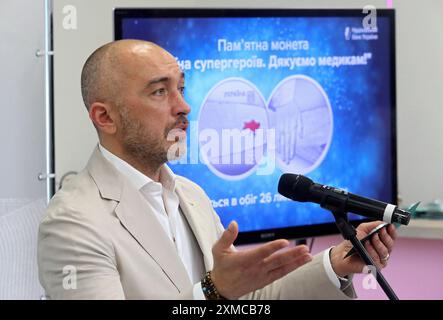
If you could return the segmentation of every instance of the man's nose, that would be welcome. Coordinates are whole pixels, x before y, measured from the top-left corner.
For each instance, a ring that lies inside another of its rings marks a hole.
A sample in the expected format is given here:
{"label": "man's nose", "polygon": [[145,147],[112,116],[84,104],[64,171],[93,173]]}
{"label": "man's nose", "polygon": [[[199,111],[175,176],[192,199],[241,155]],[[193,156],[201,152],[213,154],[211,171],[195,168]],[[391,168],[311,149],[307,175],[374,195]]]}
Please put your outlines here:
{"label": "man's nose", "polygon": [[177,96],[174,102],[174,106],[175,112],[173,113],[182,114],[189,114],[191,110],[190,106],[188,104],[185,100],[183,95],[181,94],[177,94]]}

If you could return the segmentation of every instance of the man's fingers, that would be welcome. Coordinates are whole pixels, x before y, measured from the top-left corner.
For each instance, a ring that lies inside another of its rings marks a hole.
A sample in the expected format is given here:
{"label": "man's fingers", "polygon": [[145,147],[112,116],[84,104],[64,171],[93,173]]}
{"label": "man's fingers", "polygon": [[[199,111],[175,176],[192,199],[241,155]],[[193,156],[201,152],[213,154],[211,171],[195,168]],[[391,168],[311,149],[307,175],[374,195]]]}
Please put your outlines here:
{"label": "man's fingers", "polygon": [[213,252],[216,251],[221,251],[230,249],[231,246],[234,242],[238,235],[238,226],[236,222],[237,221],[232,221],[229,225],[227,229],[225,230],[220,238],[215,244],[213,248]]}
{"label": "man's fingers", "polygon": [[383,266],[381,259],[377,252],[371,243],[368,241],[369,242],[365,243],[365,248],[366,250],[372,258],[374,262],[377,266],[378,268],[382,268]]}
{"label": "man's fingers", "polygon": [[380,231],[379,235],[380,239],[382,242],[386,247],[389,253],[392,251],[394,245],[394,241],[395,241],[388,232],[384,229]]}
{"label": "man's fingers", "polygon": [[268,274],[268,282],[272,282],[282,277],[296,269],[309,262],[312,261],[312,255],[308,253],[305,253],[288,263],[270,271]]}
{"label": "man's fingers", "polygon": [[389,252],[388,248],[384,245],[380,239],[378,234],[375,234],[372,238],[371,243],[375,250],[378,256],[380,261],[384,263],[388,260],[385,259],[389,258]]}
{"label": "man's fingers", "polygon": [[246,253],[251,262],[252,261],[260,262],[271,255],[275,252],[279,250],[288,246],[289,242],[288,241],[283,239],[278,239],[280,240],[275,240],[273,241],[260,246],[257,248],[253,249]]}
{"label": "man's fingers", "polygon": [[265,270],[271,270],[275,269],[292,262],[297,259],[306,255],[309,255],[309,251],[308,247],[304,245],[301,245],[281,252],[277,252],[269,256],[263,260],[263,266]]}
{"label": "man's fingers", "polygon": [[395,241],[397,236],[397,234],[395,226],[392,224],[390,224],[387,229],[388,232],[391,238]]}
{"label": "man's fingers", "polygon": [[[365,235],[370,233],[372,230],[382,223],[384,222],[380,221],[372,221],[374,222],[363,223],[358,226],[357,230],[365,233]],[[365,236],[363,235],[358,238],[362,238]]]}

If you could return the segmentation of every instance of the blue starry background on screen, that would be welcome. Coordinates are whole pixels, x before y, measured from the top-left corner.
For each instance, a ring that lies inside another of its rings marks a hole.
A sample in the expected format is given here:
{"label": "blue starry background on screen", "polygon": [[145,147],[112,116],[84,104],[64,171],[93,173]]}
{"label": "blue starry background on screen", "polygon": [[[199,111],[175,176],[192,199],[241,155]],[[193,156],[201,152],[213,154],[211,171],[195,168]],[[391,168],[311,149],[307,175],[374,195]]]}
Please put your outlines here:
{"label": "blue starry background on screen", "polygon": [[[392,144],[390,72],[390,33],[388,20],[382,17],[377,18],[378,30],[378,40],[346,40],[346,28],[362,28],[362,18],[350,17],[317,17],[289,18],[250,17],[246,18],[125,18],[122,23],[122,38],[134,38],[152,41],[165,48],[181,61],[189,60],[193,62],[199,59],[247,59],[253,56],[263,59],[266,68],[227,69],[222,71],[213,69],[203,72],[193,67],[186,71],[186,90],[185,97],[192,109],[188,120],[197,121],[202,104],[212,87],[225,78],[240,77],[255,85],[267,102],[280,80],[293,75],[304,75],[317,81],[329,98],[333,117],[333,133],[329,148],[320,165],[306,175],[316,182],[343,188],[353,193],[386,201],[396,201],[392,197]],[[241,198],[249,194],[257,196],[256,204],[219,207],[215,208],[225,226],[232,220],[237,220],[241,231],[250,231],[333,222],[333,215],[314,204],[306,203],[267,201],[264,195],[271,194],[272,200],[277,191],[278,180],[283,172],[277,167],[272,174],[263,176],[252,174],[243,179],[232,181],[216,176],[204,163],[194,164],[171,164],[174,173],[187,177],[201,186],[212,200]],[[269,68],[270,55],[281,57],[312,57],[361,56],[365,53],[371,53],[367,65],[350,65],[337,67],[325,65],[299,66],[293,68]],[[236,43],[242,40],[255,41],[269,41],[304,40],[309,42],[309,50],[304,50],[230,51],[217,50],[219,38]]]}

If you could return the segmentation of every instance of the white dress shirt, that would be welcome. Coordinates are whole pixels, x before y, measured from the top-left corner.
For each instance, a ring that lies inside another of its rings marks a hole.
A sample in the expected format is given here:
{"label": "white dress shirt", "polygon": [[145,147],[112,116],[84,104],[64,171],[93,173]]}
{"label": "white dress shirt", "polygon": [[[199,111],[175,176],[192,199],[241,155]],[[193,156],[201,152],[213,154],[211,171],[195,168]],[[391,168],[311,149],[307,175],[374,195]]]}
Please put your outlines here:
{"label": "white dress shirt", "polygon": [[195,284],[193,294],[195,299],[205,299],[200,282],[205,273],[203,258],[201,251],[193,233],[179,208],[179,200],[175,190],[175,176],[167,165],[161,166],[160,177],[160,182],[156,182],[140,172],[123,160],[111,153],[99,144],[99,148],[104,157],[120,171],[141,193],[147,199],[147,204],[155,215],[168,237],[173,242],[190,278],[191,282]]}
{"label": "white dress shirt", "polygon": [[[198,244],[188,224],[179,207],[179,200],[175,190],[175,176],[171,169],[165,164],[161,167],[160,176],[160,182],[156,182],[139,171],[126,162],[105,149],[100,143],[99,148],[103,156],[137,188],[146,199],[151,211],[155,213],[156,217],[163,228],[165,232],[174,244],[190,278],[191,282],[195,284],[193,291],[194,299],[198,300],[205,299],[200,283],[205,271],[202,254]],[[329,278],[338,289],[342,286],[332,267],[329,256],[331,248],[324,252],[323,262],[325,269]],[[342,284],[347,280],[341,278]]]}

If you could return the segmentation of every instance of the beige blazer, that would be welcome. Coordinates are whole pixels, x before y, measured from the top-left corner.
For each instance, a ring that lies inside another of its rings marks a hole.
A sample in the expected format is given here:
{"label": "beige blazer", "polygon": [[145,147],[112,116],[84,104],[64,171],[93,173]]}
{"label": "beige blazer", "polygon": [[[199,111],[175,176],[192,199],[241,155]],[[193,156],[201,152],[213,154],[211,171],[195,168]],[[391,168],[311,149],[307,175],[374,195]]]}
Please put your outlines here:
{"label": "beige blazer", "polygon": [[[192,299],[193,286],[174,246],[145,202],[145,198],[101,154],[96,147],[85,169],[67,183],[58,191],[49,204],[45,218],[41,222],[38,239],[38,255],[39,277],[48,297],[54,299]],[[321,253],[315,257],[313,261],[270,285],[243,297],[247,299],[257,298],[266,299],[336,299],[352,297],[354,293],[351,287],[345,294],[334,286],[328,278],[323,266]],[[206,270],[211,270],[213,265],[211,249],[223,231],[221,223],[204,191],[197,185],[189,180],[178,176],[176,187],[182,211],[188,222],[201,249]]]}

